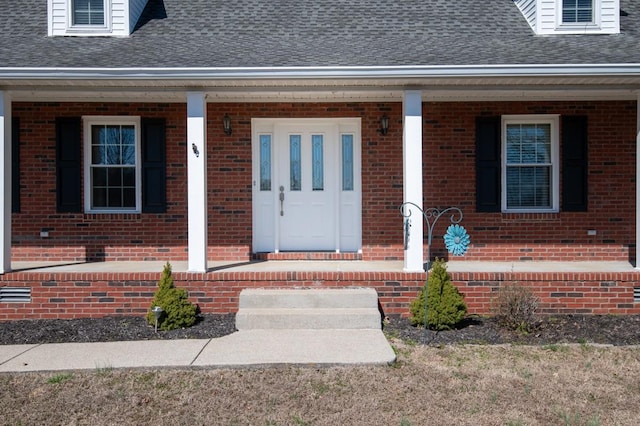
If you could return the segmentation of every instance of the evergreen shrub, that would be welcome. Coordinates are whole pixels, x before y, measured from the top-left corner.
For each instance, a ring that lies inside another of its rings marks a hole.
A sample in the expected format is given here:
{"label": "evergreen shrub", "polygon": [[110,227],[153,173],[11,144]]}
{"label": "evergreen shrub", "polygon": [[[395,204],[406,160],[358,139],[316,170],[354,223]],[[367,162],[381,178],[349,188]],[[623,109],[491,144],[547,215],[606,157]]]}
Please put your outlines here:
{"label": "evergreen shrub", "polygon": [[414,325],[425,325],[425,294],[427,297],[427,321],[429,329],[438,330],[445,330],[454,328],[466,316],[467,308],[462,295],[452,283],[451,278],[446,269],[446,263],[440,259],[436,259],[433,264],[427,280],[427,284],[420,292],[417,299],[413,300],[410,305],[411,321]]}
{"label": "evergreen shrub", "polygon": [[167,262],[163,270],[162,275],[158,283],[158,290],[155,292],[153,300],[146,317],[148,322],[152,325],[155,325],[155,315],[152,311],[153,307],[158,306],[164,310],[158,320],[158,327],[163,330],[170,330],[192,326],[196,322],[197,306],[192,303],[188,300],[188,295],[185,289],[176,288],[173,281],[171,265]]}

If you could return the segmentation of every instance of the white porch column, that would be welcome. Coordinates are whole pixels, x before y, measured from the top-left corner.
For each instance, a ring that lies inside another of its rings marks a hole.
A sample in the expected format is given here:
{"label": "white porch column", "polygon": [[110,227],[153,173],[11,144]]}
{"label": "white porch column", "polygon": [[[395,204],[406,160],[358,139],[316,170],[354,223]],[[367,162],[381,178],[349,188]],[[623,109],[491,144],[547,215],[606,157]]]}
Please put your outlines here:
{"label": "white porch column", "polygon": [[[422,148],[422,91],[405,91],[403,102],[403,191],[403,202],[411,202],[423,209],[423,179]],[[410,222],[409,236],[404,253],[404,270],[408,272],[424,271],[423,244],[423,215],[416,207],[409,205],[405,211],[405,215],[411,213]]]}
{"label": "white porch column", "polygon": [[640,199],[640,92],[638,92],[637,108],[636,141],[636,203],[635,207],[636,217],[636,233],[635,237],[636,253],[636,258],[635,260],[636,264],[635,268],[640,270]]}
{"label": "white porch column", "polygon": [[205,94],[201,92],[188,92],[187,97],[187,141],[188,197],[188,270],[192,272],[207,272],[207,158],[206,135],[206,107]]}
{"label": "white porch column", "polygon": [[2,203],[0,210],[0,274],[11,271],[11,202],[12,198],[11,193],[11,181],[12,169],[11,154],[12,140],[11,123],[12,119],[11,112],[11,101],[8,93],[0,90],[0,164],[3,168],[3,172],[0,175],[0,199]]}

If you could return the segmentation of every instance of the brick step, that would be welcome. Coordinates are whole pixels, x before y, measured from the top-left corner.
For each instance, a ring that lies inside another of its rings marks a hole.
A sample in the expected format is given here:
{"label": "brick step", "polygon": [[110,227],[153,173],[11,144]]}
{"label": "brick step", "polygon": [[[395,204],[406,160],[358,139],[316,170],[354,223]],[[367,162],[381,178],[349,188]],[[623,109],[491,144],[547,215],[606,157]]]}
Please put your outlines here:
{"label": "brick step", "polygon": [[272,261],[283,260],[308,260],[319,261],[323,260],[334,261],[358,261],[362,260],[362,254],[350,252],[348,253],[324,252],[279,252],[277,253],[255,253],[253,256],[254,260],[268,260]]}
{"label": "brick step", "polygon": [[370,288],[342,288],[340,289],[245,289],[240,294],[239,310],[236,315],[236,329],[241,330],[264,329],[381,329],[381,318],[378,306],[378,299],[377,292]]}

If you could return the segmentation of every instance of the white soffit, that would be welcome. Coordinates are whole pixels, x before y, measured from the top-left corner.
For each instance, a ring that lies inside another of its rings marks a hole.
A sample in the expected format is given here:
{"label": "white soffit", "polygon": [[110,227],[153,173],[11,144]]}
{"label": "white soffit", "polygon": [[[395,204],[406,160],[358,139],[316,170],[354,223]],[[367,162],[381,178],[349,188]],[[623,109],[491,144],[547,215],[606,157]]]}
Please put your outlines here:
{"label": "white soffit", "polygon": [[579,65],[420,67],[358,68],[193,69],[22,69],[0,68],[0,90],[9,90],[16,100],[31,100],[47,98],[54,100],[85,100],[90,97],[97,101],[129,100],[133,97],[149,101],[186,102],[186,91],[204,91],[208,102],[347,101],[400,101],[404,90],[423,90],[425,101],[552,99],[637,99],[637,92],[640,88],[640,65],[624,64],[619,65]]}

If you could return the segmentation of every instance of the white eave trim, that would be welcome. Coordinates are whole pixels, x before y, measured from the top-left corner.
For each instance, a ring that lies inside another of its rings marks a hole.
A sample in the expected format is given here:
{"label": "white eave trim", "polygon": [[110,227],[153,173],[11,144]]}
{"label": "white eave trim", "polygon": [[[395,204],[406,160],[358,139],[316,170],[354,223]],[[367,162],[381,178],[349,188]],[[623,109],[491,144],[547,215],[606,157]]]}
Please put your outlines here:
{"label": "white eave trim", "polygon": [[10,67],[0,68],[0,79],[64,79],[145,80],[150,79],[173,80],[190,80],[299,79],[340,78],[347,79],[386,78],[396,78],[507,77],[535,77],[640,76],[640,64],[561,64],[559,65],[473,65],[451,66],[408,66],[386,67],[260,67],[238,68],[14,68]]}

